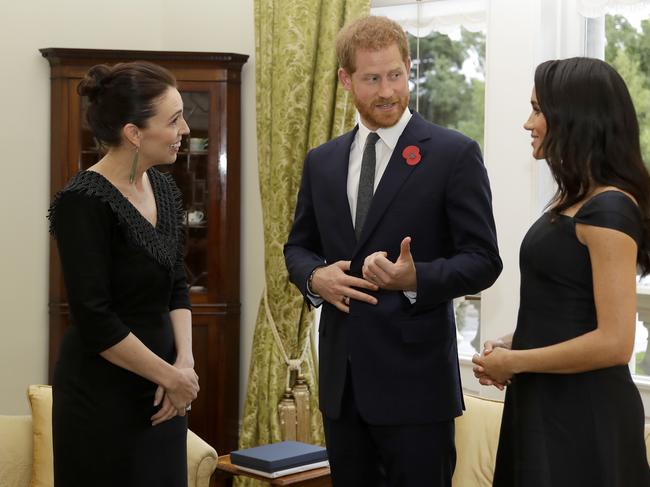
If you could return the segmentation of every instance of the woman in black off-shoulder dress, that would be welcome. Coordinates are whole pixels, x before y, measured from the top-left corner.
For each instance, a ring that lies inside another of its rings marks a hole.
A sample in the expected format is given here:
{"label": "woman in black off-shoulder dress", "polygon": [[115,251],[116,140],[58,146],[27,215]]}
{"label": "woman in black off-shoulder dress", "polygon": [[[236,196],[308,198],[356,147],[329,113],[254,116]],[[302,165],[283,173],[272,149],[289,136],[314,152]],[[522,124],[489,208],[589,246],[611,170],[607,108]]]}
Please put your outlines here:
{"label": "woman in black off-shoulder dress", "polygon": [[151,166],[174,163],[181,137],[189,132],[182,115],[182,100],[170,73],[154,64],[128,63],[113,67],[95,66],[78,87],[81,95],[89,98],[88,121],[97,137],[109,150],[96,165],[77,174],[56,197],[50,209],[51,230],[57,242],[71,314],[71,325],[66,331],[54,371],[53,396],[54,487],[92,486],[97,487],[182,487],[187,485],[186,412],[198,391],[198,379],[193,369],[190,304],[183,263],[181,197],[172,179]]}
{"label": "woman in black off-shoulder dress", "polygon": [[475,374],[483,384],[507,388],[493,486],[504,487],[650,487],[650,476],[643,433],[645,417],[640,395],[628,367],[634,344],[636,301],[636,269],[646,274],[650,269],[648,220],[650,216],[650,178],[640,155],[638,122],[630,96],[621,77],[605,62],[584,57],[543,63],[536,69],[531,115],[524,127],[531,132],[534,157],[546,159],[559,188],[548,210],[530,229],[522,242],[520,254],[521,286],[519,316],[514,334],[485,344],[483,355],[474,357]]}

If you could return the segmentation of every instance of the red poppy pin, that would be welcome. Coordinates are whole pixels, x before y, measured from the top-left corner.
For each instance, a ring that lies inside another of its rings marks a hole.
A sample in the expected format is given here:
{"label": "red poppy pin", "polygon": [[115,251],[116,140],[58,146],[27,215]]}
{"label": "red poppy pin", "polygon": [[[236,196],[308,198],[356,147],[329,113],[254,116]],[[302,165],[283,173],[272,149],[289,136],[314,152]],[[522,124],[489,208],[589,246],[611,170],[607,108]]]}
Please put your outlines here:
{"label": "red poppy pin", "polygon": [[406,163],[411,166],[417,165],[420,162],[421,158],[419,147],[412,145],[405,147],[402,153]]}

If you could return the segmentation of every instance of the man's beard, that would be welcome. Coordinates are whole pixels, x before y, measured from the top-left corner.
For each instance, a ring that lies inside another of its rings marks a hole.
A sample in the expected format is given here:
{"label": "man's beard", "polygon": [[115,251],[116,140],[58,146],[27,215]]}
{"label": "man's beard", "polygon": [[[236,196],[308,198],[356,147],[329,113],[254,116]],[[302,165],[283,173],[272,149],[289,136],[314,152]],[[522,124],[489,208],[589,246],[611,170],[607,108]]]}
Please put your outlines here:
{"label": "man's beard", "polygon": [[[367,121],[367,123],[379,128],[386,128],[394,126],[400,119],[404,111],[408,106],[409,98],[408,94],[402,98],[394,97],[390,99],[378,98],[367,104],[362,103],[357,97],[353,89],[352,91],[353,101],[363,120]],[[380,104],[397,103],[398,107],[398,111],[384,112],[374,107]]]}

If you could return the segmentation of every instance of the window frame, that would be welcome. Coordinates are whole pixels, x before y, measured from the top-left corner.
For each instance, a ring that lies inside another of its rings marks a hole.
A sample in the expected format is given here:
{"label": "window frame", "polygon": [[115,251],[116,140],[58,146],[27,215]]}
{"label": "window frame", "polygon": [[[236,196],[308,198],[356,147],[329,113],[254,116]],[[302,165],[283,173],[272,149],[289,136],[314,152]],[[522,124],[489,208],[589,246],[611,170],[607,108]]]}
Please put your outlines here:
{"label": "window frame", "polygon": [[[492,184],[494,210],[504,271],[495,284],[482,293],[479,331],[481,343],[490,338],[496,338],[514,330],[518,308],[519,284],[518,249],[525,232],[540,214],[554,191],[554,183],[545,163],[532,160],[528,138],[516,135],[528,115],[529,106],[527,102],[532,86],[535,67],[544,60],[577,56],[604,57],[604,44],[594,43],[592,37],[599,32],[604,33],[597,20],[587,19],[580,14],[578,0],[500,0],[496,2],[487,0],[485,123],[485,161]],[[460,355],[459,360],[464,391],[486,397],[503,399],[504,394],[493,387],[482,387],[473,376],[471,357]],[[641,394],[646,414],[646,421],[650,421],[650,377],[633,375],[634,380]],[[371,7],[412,4],[413,0],[371,0]],[[507,31],[509,35],[490,35],[491,32],[502,33]]]}

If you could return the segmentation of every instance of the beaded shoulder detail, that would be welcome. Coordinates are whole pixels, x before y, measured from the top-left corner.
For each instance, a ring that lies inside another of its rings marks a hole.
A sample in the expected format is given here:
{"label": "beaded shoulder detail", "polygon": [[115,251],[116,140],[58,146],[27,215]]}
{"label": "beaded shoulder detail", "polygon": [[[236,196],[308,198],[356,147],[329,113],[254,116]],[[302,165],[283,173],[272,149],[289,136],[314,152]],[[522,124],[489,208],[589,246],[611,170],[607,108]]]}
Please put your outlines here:
{"label": "beaded shoulder detail", "polygon": [[76,174],[61,191],[56,194],[48,212],[50,234],[55,235],[54,231],[57,215],[57,206],[62,196],[68,192],[78,192],[96,198],[109,205],[128,238],[136,245],[146,250],[157,262],[171,270],[183,259],[183,250],[184,240],[182,208],[182,196],[171,175],[162,173],[152,167],[147,171],[157,205],[157,221],[155,227],[141,215],[125,196],[102,175],[93,171],[82,171]]}

